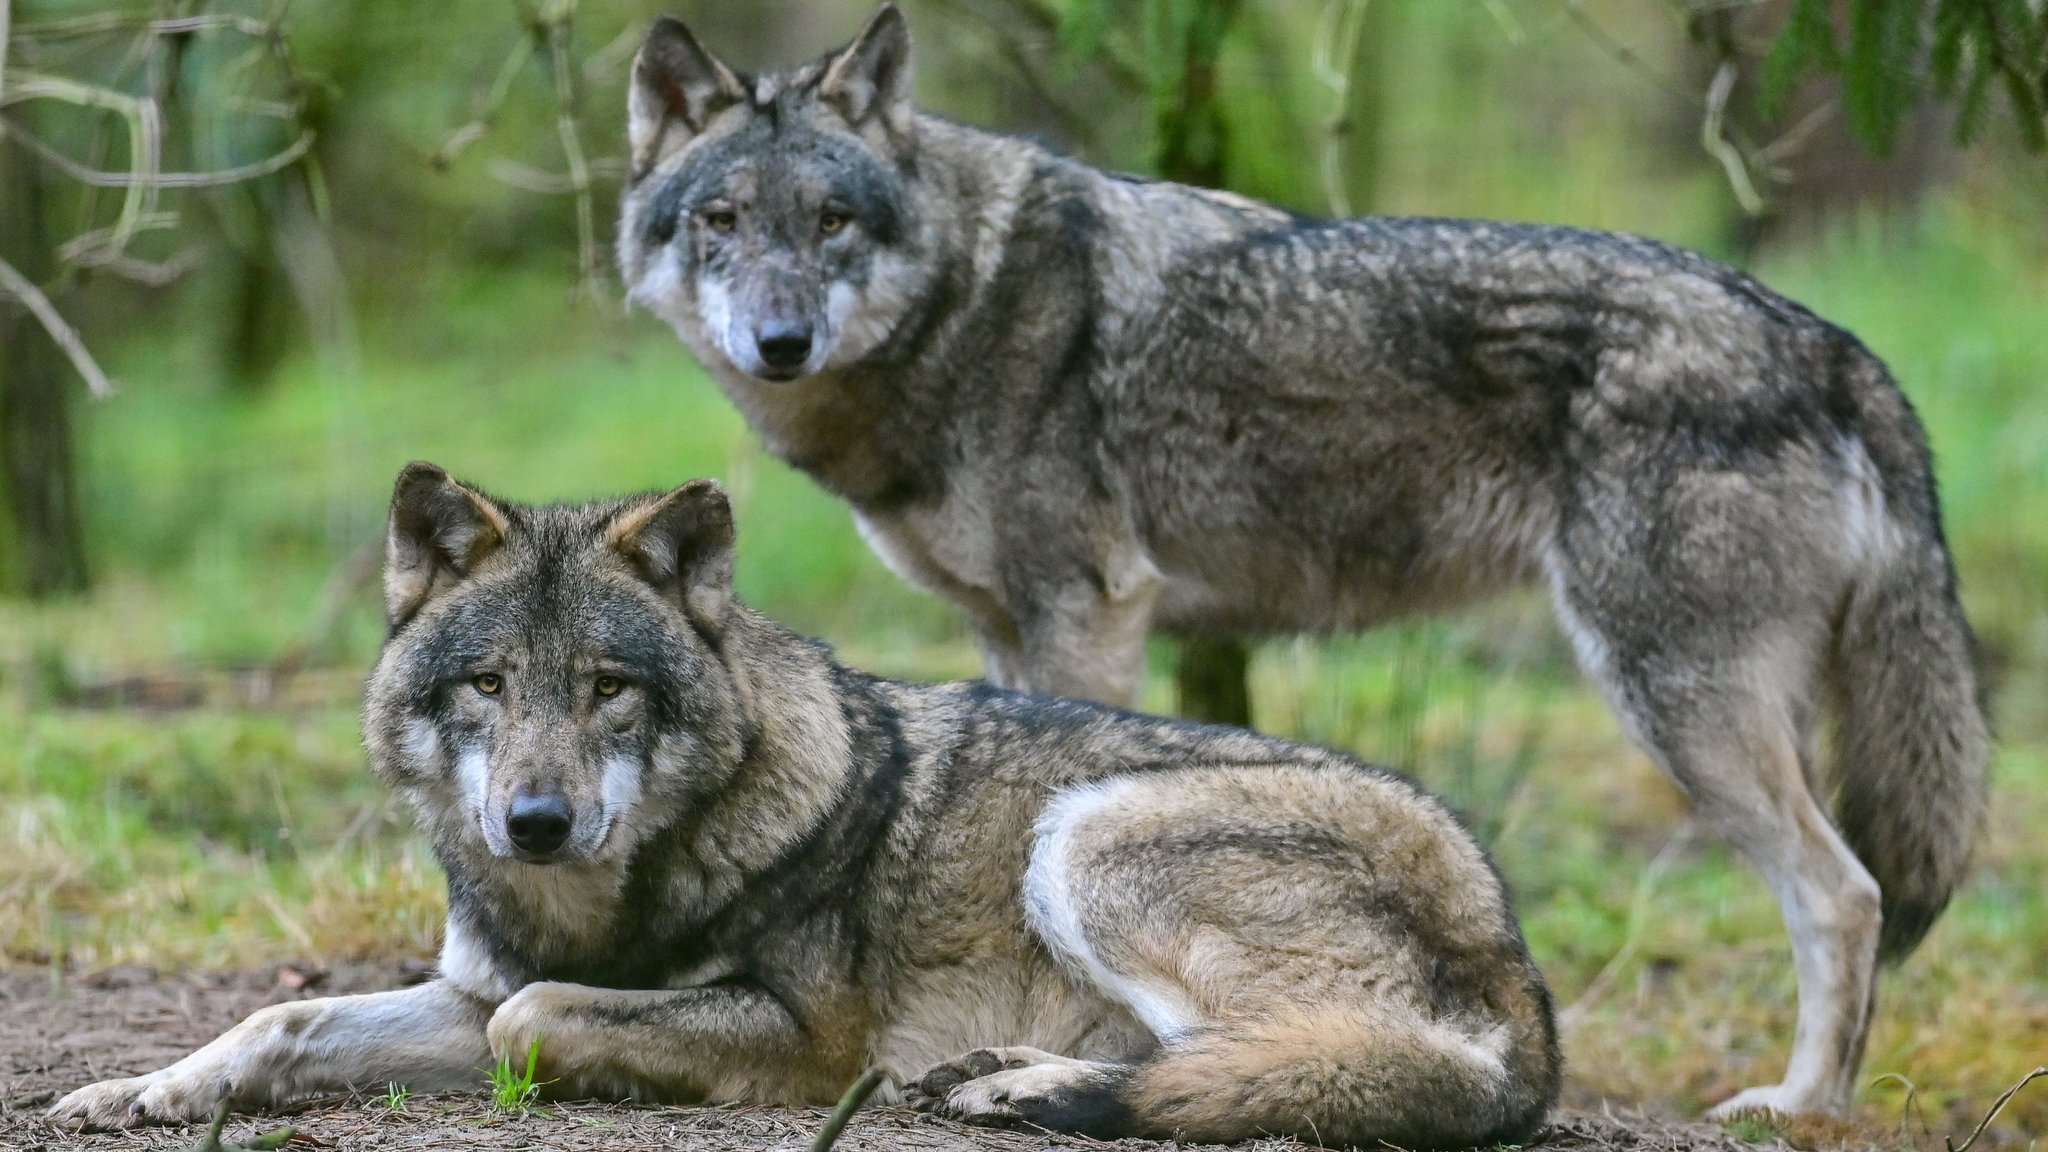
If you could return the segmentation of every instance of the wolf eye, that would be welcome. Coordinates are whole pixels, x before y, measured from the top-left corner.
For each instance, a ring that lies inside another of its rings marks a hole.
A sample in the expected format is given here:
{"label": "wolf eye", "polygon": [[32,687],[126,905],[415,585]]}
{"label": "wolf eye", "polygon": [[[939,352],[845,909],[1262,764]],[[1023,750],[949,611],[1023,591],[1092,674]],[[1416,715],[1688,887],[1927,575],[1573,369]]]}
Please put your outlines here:
{"label": "wolf eye", "polygon": [[728,210],[715,210],[705,214],[704,219],[707,225],[714,231],[721,234],[730,234],[736,228],[737,220],[736,212]]}
{"label": "wolf eye", "polygon": [[495,674],[486,673],[475,676],[471,683],[477,691],[487,696],[496,696],[502,689],[502,678]]}
{"label": "wolf eye", "polygon": [[615,697],[622,689],[623,683],[619,678],[609,675],[602,675],[596,678],[594,687],[597,694],[601,697],[608,698]]}
{"label": "wolf eye", "polygon": [[839,234],[850,220],[850,216],[841,212],[828,210],[821,215],[819,222],[819,227],[822,234],[829,236]]}

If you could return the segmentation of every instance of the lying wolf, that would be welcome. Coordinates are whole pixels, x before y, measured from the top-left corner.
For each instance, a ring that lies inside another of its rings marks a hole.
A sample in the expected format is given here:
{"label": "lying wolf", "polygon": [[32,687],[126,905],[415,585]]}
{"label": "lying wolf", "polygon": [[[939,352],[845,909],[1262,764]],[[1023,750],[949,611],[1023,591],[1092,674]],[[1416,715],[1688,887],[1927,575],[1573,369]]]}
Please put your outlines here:
{"label": "lying wolf", "polygon": [[[1356,629],[1538,583],[1627,730],[1770,883],[1793,939],[1800,1003],[1791,1063],[1781,1084],[1741,1092],[1724,1108],[1839,1109],[1850,1099],[1875,999],[1877,961],[1909,953],[1961,883],[1984,806],[1987,735],[1921,426],[1882,365],[1854,338],[1734,270],[1648,240],[1561,228],[1420,219],[1305,220],[1236,196],[1105,173],[1021,141],[918,114],[909,102],[911,44],[904,19],[886,6],[852,45],[804,67],[750,79],[727,69],[672,19],[653,25],[635,65],[619,258],[632,298],[670,322],[773,451],[849,502],[866,539],[891,568],[968,612],[996,683],[1129,705],[1137,699],[1147,632],[1270,633]],[[1817,735],[1825,705],[1840,715],[1833,771],[1821,764]]]}
{"label": "lying wolf", "polygon": [[399,477],[390,520],[386,597],[392,632],[368,687],[365,734],[374,768],[412,803],[449,877],[449,910],[438,978],[415,989],[270,1006],[171,1068],[74,1091],[52,1113],[94,1126],[205,1117],[222,1097],[248,1106],[395,1081],[421,1091],[473,1088],[492,1054],[521,1054],[538,1039],[541,1074],[563,1092],[670,1101],[828,1102],[871,1063],[925,1107],[972,1121],[1216,1142],[1282,1132],[1339,1144],[1462,1147],[1523,1140],[1555,1101],[1561,1072],[1548,995],[1488,859],[1442,805],[1403,778],[1315,748],[971,683],[929,687],[872,679],[734,601],[730,585],[734,532],[726,496],[709,480],[656,496],[583,507],[528,508],[499,503],[421,463]]}

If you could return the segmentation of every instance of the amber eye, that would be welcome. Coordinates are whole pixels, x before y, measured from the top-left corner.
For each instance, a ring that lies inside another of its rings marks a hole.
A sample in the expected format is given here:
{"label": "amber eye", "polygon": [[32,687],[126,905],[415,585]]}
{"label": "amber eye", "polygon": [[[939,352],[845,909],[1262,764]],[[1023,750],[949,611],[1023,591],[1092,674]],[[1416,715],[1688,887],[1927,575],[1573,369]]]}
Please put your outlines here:
{"label": "amber eye", "polygon": [[502,678],[495,674],[485,673],[475,677],[472,682],[477,691],[488,696],[496,696],[502,689]]}
{"label": "amber eye", "polygon": [[608,675],[602,675],[597,678],[594,685],[596,693],[601,697],[608,698],[614,697],[621,691],[623,684],[619,678]]}
{"label": "amber eye", "polygon": [[820,216],[819,226],[821,233],[827,236],[835,235],[842,231],[849,221],[849,217],[844,213],[833,211],[827,211]]}
{"label": "amber eye", "polygon": [[736,228],[737,220],[736,213],[729,210],[716,210],[707,213],[704,218],[706,223],[712,230],[721,234],[730,234]]}

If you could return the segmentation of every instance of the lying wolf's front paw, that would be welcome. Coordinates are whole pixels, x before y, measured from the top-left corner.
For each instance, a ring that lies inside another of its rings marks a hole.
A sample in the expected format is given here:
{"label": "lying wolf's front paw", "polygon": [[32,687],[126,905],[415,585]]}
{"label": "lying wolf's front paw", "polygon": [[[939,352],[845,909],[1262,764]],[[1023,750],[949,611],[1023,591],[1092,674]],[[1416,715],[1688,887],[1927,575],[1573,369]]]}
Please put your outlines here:
{"label": "lying wolf's front paw", "polygon": [[47,1111],[49,1119],[88,1131],[132,1127],[144,1124],[192,1123],[207,1118],[223,1095],[223,1086],[209,1086],[183,1077],[169,1078],[159,1072],[144,1076],[100,1082],[70,1093]]}
{"label": "lying wolf's front paw", "polygon": [[498,1007],[487,1024],[487,1039],[494,1059],[509,1059],[515,1070],[523,1070],[533,1043],[540,1042],[540,1066],[545,1068],[559,1062],[565,1054],[567,1044],[565,1034],[571,1027],[565,1008],[579,989],[575,985],[553,982],[536,982],[525,986]]}
{"label": "lying wolf's front paw", "polygon": [[69,1093],[47,1111],[47,1119],[88,1131],[126,1127],[144,1122],[138,1099],[150,1083],[148,1076],[125,1079],[102,1081]]}

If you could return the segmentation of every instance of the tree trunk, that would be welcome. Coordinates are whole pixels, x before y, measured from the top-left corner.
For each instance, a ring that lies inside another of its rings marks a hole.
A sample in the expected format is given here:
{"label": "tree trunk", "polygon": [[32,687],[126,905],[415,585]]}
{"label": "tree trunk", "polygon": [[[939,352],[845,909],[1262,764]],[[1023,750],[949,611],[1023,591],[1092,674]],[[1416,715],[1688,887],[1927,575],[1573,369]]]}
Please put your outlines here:
{"label": "tree trunk", "polygon": [[1180,63],[1179,88],[1173,99],[1160,102],[1157,120],[1159,175],[1168,180],[1207,187],[1222,187],[1226,174],[1228,135],[1221,104],[1217,97],[1217,66],[1223,40],[1236,14],[1238,0],[1183,0],[1191,6],[1190,27]]}
{"label": "tree trunk", "polygon": [[[1159,103],[1157,168],[1161,178],[1210,188],[1223,185],[1226,174],[1228,136],[1217,91],[1216,70],[1221,44],[1236,11],[1237,0],[1185,0],[1195,8],[1182,60],[1179,89],[1174,98]],[[1177,710],[1187,718],[1249,727],[1251,716],[1248,682],[1249,650],[1242,641],[1218,637],[1187,638],[1181,645],[1175,671]]]}
{"label": "tree trunk", "polygon": [[[0,587],[9,593],[41,598],[84,590],[88,581],[70,406],[78,385],[65,358],[27,309],[10,299],[0,301],[0,496]],[[19,147],[0,146],[0,255],[31,281],[44,282],[52,271],[52,253],[46,223],[46,193],[36,163]],[[17,118],[26,117],[26,109],[16,109]]]}
{"label": "tree trunk", "polygon": [[1248,679],[1249,651],[1241,640],[1206,637],[1192,637],[1182,641],[1176,666],[1176,709],[1183,717],[1206,722],[1249,726],[1252,718]]}

